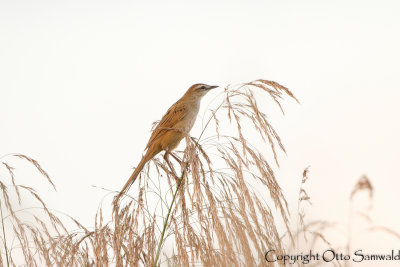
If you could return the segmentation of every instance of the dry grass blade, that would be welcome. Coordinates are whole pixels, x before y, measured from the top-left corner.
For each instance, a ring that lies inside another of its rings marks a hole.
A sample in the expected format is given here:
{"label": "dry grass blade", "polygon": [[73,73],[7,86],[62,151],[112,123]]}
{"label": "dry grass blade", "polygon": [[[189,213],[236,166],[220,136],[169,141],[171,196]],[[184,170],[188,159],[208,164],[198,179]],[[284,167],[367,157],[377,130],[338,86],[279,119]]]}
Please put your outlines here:
{"label": "dry grass blade", "polygon": [[[50,266],[157,266],[166,262],[179,266],[257,266],[266,265],[264,255],[267,250],[273,249],[280,253],[285,251],[278,224],[283,224],[289,237],[293,239],[289,227],[289,215],[287,202],[278,183],[273,170],[264,153],[268,146],[278,164],[278,149],[285,151],[279,136],[270,123],[256,96],[255,90],[261,89],[261,93],[270,97],[283,112],[281,102],[285,95],[298,101],[287,88],[275,82],[263,80],[257,80],[250,83],[225,88],[223,100],[211,113],[197,139],[186,136],[186,147],[184,151],[175,151],[170,162],[156,157],[144,168],[135,184],[135,190],[131,197],[126,197],[124,202],[114,206],[112,220],[106,222],[102,208],[98,211],[92,228],[88,229],[75,220],[71,220],[78,229],[68,230],[61,219],[51,212],[34,188],[15,184],[13,168],[5,163],[19,200],[29,196],[41,206],[42,214],[32,214],[31,222],[22,221],[18,215],[25,210],[15,210],[6,185],[0,181],[3,199],[8,213],[6,222],[13,231],[19,247],[9,248],[11,265],[18,265],[17,255],[29,266],[45,265]],[[55,189],[49,176],[36,160],[20,153],[12,155],[32,163]],[[222,125],[220,113],[227,111],[231,126]],[[253,138],[248,137],[250,133],[257,135],[264,147],[253,143]],[[215,126],[210,136],[210,124]]]}
{"label": "dry grass blade", "polygon": [[15,183],[15,178],[14,171],[13,173],[14,168],[10,166],[10,165],[5,162],[2,162],[2,164],[6,167],[9,172],[12,182],[13,185],[15,189],[15,191],[18,197],[19,204],[21,204],[21,196],[18,188]]}
{"label": "dry grass blade", "polygon": [[[49,266],[88,266],[89,258],[82,246],[75,250],[73,256],[70,249],[75,247],[75,241],[79,234],[73,232],[69,232],[59,217],[49,210],[46,204],[32,187],[16,184],[14,170],[7,162],[2,161],[2,165],[6,167],[9,172],[13,190],[8,190],[8,186],[0,180],[1,199],[0,203],[5,203],[5,207],[1,206],[1,212],[3,229],[3,243],[7,262],[7,266],[16,266],[22,264],[30,266],[40,266],[44,265]],[[12,156],[26,160],[34,165],[52,186],[55,187],[46,171],[41,167],[37,161],[25,155],[19,154],[15,154]],[[21,206],[25,203],[21,199],[26,199],[31,203],[38,202],[42,208],[28,208]],[[13,241],[10,248],[6,244],[7,235],[13,235],[12,239],[16,240],[16,245]],[[13,202],[10,192],[14,192],[17,195],[19,207]],[[80,226],[80,230],[84,231],[84,227]],[[67,264],[67,262],[72,262],[72,264]]]}
{"label": "dry grass blade", "polygon": [[56,191],[56,188],[52,181],[51,181],[50,177],[47,173],[40,165],[37,161],[25,155],[21,154],[14,154],[13,156],[24,159],[28,161],[34,165],[38,170],[48,181],[53,187]]}
{"label": "dry grass blade", "polygon": [[[33,187],[17,184],[13,166],[4,161],[1,165],[7,170],[14,191],[9,189],[6,182],[0,180],[0,206],[3,230],[2,240],[5,253],[0,254],[0,266],[4,266],[4,258],[11,267],[21,264],[32,266],[156,266],[164,265],[177,266],[276,266],[264,260],[265,252],[273,249],[280,256],[299,245],[299,235],[303,234],[307,245],[312,249],[318,245],[333,246],[325,232],[335,228],[337,224],[321,221],[305,223],[304,203],[312,204],[305,187],[309,177],[309,167],[303,171],[299,190],[297,231],[293,235],[289,226],[289,207],[265,151],[270,151],[271,161],[278,163],[278,151],[285,151],[282,141],[272,126],[258,95],[268,95],[283,113],[281,102],[286,96],[299,102],[289,89],[275,82],[261,79],[237,86],[227,86],[223,93],[223,100],[213,109],[198,138],[186,136],[186,148],[182,151],[174,151],[170,161],[159,157],[154,158],[143,169],[134,186],[132,194],[113,207],[113,213],[109,220],[101,207],[97,211],[93,227],[85,227],[73,218],[67,217],[74,226],[73,230],[66,226],[64,220],[50,209]],[[351,203],[358,192],[368,191],[371,201],[374,189],[369,179],[363,175],[350,195]],[[372,226],[367,231],[382,231],[400,239],[400,234],[385,227],[372,225],[372,220],[366,213],[360,213]],[[19,205],[23,205],[26,197],[40,205],[40,213],[24,207],[17,208],[12,197],[15,192]],[[55,189],[49,176],[36,160],[21,154],[13,154],[13,156],[31,162]],[[11,239],[6,235],[12,230],[14,242],[9,248],[7,241]],[[220,119],[226,114],[226,123]],[[340,266],[340,262],[335,262],[333,266]],[[351,246],[349,238],[346,248]],[[282,261],[276,264],[283,266]]]}
{"label": "dry grass blade", "polygon": [[364,190],[368,191],[370,200],[372,200],[373,196],[373,193],[374,189],[370,181],[366,175],[363,175],[358,181],[353,190],[350,196],[350,199],[352,199],[356,193],[357,193]]}
{"label": "dry grass blade", "polygon": [[[175,156],[181,163],[171,169],[165,162],[154,159],[150,165],[154,163],[154,168],[147,168],[141,175],[147,178],[139,183],[137,199],[143,190],[147,192],[157,192],[157,196],[165,196],[163,200],[156,201],[153,206],[154,213],[153,220],[148,220],[143,217],[145,205],[139,205],[140,201],[130,202],[125,206],[116,206],[114,210],[114,234],[119,234],[117,246],[133,248],[118,256],[117,264],[139,266],[130,260],[134,258],[146,265],[157,265],[161,262],[168,261],[180,266],[199,264],[206,266],[251,266],[265,264],[264,253],[271,248],[283,253],[284,249],[276,224],[276,219],[264,198],[270,196],[270,200],[277,209],[290,237],[288,206],[271,166],[260,151],[246,136],[251,130],[269,145],[277,164],[277,147],[284,151],[283,145],[278,135],[269,122],[267,116],[260,108],[253,90],[258,89],[270,96],[282,110],[280,102],[285,94],[297,100],[287,88],[271,81],[259,80],[235,87],[225,87],[225,97],[218,107],[214,109],[205,124],[201,135],[196,139],[186,137],[186,149],[182,152],[175,152]],[[235,127],[237,135],[231,130],[222,128],[217,115],[227,109],[228,117]],[[215,124],[215,136],[203,136],[210,124]],[[165,225],[159,235],[155,235],[155,225]],[[174,253],[161,252],[160,248],[166,246],[171,247]],[[180,169],[181,179],[177,183],[175,171]],[[132,236],[140,237],[140,241],[134,238],[127,238],[128,234]],[[114,247],[114,253],[121,254],[118,248]],[[159,182],[163,185],[154,188]],[[154,250],[157,244],[159,249]]]}

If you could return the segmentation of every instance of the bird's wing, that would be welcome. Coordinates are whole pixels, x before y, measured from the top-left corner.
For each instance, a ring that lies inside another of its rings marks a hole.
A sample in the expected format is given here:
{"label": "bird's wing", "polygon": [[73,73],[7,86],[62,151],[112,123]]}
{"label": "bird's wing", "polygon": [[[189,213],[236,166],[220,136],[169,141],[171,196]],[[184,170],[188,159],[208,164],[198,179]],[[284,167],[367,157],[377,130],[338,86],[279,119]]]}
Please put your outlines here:
{"label": "bird's wing", "polygon": [[186,114],[186,105],[179,100],[174,104],[170,108],[162,118],[154,130],[152,134],[146,147],[147,150],[159,137],[160,137],[166,132],[174,128],[174,126],[184,118]]}

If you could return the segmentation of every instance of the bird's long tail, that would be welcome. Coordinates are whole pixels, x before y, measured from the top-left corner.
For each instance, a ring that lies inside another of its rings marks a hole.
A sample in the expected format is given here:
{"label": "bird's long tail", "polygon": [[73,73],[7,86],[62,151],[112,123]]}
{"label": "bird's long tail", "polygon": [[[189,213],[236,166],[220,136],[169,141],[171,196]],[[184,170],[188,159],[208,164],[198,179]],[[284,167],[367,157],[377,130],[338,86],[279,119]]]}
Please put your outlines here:
{"label": "bird's long tail", "polygon": [[120,192],[114,200],[114,204],[117,204],[122,196],[126,194],[126,193],[135,181],[137,177],[140,173],[143,168],[148,161],[152,159],[155,155],[159,153],[159,151],[153,151],[155,150],[150,148],[147,152],[143,157],[134,171]]}

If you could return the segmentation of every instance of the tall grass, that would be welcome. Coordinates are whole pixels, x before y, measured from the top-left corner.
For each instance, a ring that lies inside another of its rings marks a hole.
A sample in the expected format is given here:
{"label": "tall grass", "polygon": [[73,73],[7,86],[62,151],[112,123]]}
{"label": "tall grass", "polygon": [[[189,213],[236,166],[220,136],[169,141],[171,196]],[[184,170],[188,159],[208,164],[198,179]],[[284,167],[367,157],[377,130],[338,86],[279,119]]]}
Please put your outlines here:
{"label": "tall grass", "polygon": [[[89,256],[82,248],[75,254],[68,253],[74,243],[75,233],[68,231],[64,224],[56,214],[50,210],[33,187],[17,184],[14,169],[9,162],[14,158],[27,161],[34,166],[51,185],[55,189],[54,185],[46,171],[40,165],[37,161],[25,155],[19,154],[9,154],[0,158],[0,164],[8,173],[8,179],[10,183],[6,184],[7,177],[2,176],[0,181],[1,195],[0,202],[2,230],[2,236],[1,241],[3,245],[0,256],[0,266],[19,266],[23,264],[27,266],[69,266],[64,264],[70,259],[74,258],[76,262],[83,263],[89,261]],[[38,203],[37,207],[23,207],[24,201],[31,203]],[[81,229],[86,229],[76,221],[70,218]],[[16,196],[16,202],[11,198]]]}
{"label": "tall grass", "polygon": [[[285,96],[297,100],[289,89],[273,81],[258,80],[248,83],[226,87],[218,103],[204,117],[200,134],[196,137],[186,136],[184,151],[173,151],[173,162],[166,162],[161,155],[150,161],[143,170],[129,193],[120,204],[114,205],[112,215],[104,214],[102,208],[97,212],[93,227],[85,227],[72,218],[51,211],[33,188],[17,184],[14,169],[8,162],[10,157],[26,161],[34,165],[49,183],[56,189],[49,176],[36,160],[18,153],[0,158],[1,164],[8,174],[9,184],[4,183],[5,177],[1,177],[0,186],[2,193],[0,204],[2,223],[2,246],[0,257],[0,266],[16,266],[21,263],[30,266],[264,266],[273,265],[264,259],[266,251],[274,249],[278,255],[297,247],[300,238],[312,237],[307,242],[312,248],[319,239],[331,246],[322,233],[331,225],[324,222],[305,223],[303,203],[309,202],[310,198],[303,187],[308,179],[308,169],[304,170],[299,193],[298,222],[293,235],[289,222],[289,209],[272,167],[278,163],[278,150],[285,151],[282,141],[272,126],[264,109],[267,103],[274,103],[283,111],[281,102]],[[40,209],[18,208],[29,195],[40,205]],[[365,181],[356,186],[355,193],[368,187]],[[76,229],[72,230],[65,227],[68,220],[76,224]]]}
{"label": "tall grass", "polygon": [[[264,252],[271,247],[283,253],[284,249],[277,226],[278,214],[290,237],[288,206],[271,166],[264,155],[264,150],[269,146],[277,163],[277,149],[285,150],[281,141],[258,102],[258,97],[268,96],[282,109],[281,100],[285,95],[296,100],[293,94],[285,87],[275,82],[264,80],[257,80],[252,82],[225,88],[221,102],[210,113],[204,124],[200,135],[196,138],[187,136],[185,151],[174,151],[175,163],[169,164],[159,157],[152,160],[142,172],[131,196],[126,196],[122,205],[114,206],[113,217],[105,220],[101,208],[97,214],[94,227],[90,230],[73,220],[79,229],[72,232],[67,230],[62,220],[50,211],[33,188],[15,184],[13,169],[6,161],[2,162],[9,172],[15,194],[21,203],[21,190],[27,192],[40,203],[43,214],[41,218],[32,212],[35,224],[28,224],[20,220],[9,199],[8,187],[0,182],[6,210],[10,215],[3,215],[4,223],[14,230],[18,246],[7,247],[7,236],[3,237],[3,254],[10,265],[15,265],[15,257],[23,255],[25,263],[30,266],[106,266],[110,265],[125,266],[157,266],[161,264],[185,266],[200,264],[207,266],[251,266],[265,263]],[[50,183],[54,186],[48,175],[35,160],[23,155],[11,155],[28,161],[33,164]],[[256,134],[263,145],[250,141]],[[264,199],[267,193],[270,199]]]}
{"label": "tall grass", "polygon": [[[306,208],[306,203],[311,205],[310,197],[305,189],[305,185],[309,178],[309,167],[304,170],[299,193],[298,210],[298,221],[297,228],[294,234],[296,242],[293,246],[288,248],[288,253],[298,253],[310,251],[319,252],[329,249],[344,255],[353,255],[354,249],[358,250],[363,248],[353,244],[354,239],[363,235],[377,231],[381,232],[382,236],[393,237],[400,240],[400,234],[394,230],[382,225],[376,225],[368,214],[372,207],[374,191],[374,188],[370,179],[366,175],[362,175],[357,181],[351,191],[349,198],[349,204],[347,221],[347,225],[337,221],[313,220],[308,220],[305,224]],[[333,266],[358,266],[351,260],[340,260],[340,258],[327,263],[322,260],[308,263],[307,266],[322,266],[326,265]],[[363,201],[364,207],[356,210],[354,201],[355,197],[363,192],[368,193],[368,204]],[[360,223],[356,224],[358,218],[366,222],[366,226],[360,228]],[[333,243],[327,236],[333,232],[336,237]],[[304,266],[303,262],[299,261],[293,265],[300,266]],[[385,264],[381,262],[373,262],[379,264]],[[348,230],[343,232],[343,228]],[[353,230],[357,227],[357,231]],[[372,250],[370,253],[374,253]]]}
{"label": "tall grass", "polygon": [[[267,116],[259,107],[254,91],[259,90],[269,96],[281,108],[281,100],[284,95],[295,98],[287,88],[271,81],[259,80],[234,87],[226,86],[223,99],[205,121],[201,134],[196,138],[186,137],[186,150],[174,152],[177,163],[172,170],[165,161],[155,158],[142,173],[133,196],[129,198],[121,207],[117,206],[114,211],[114,229],[116,233],[113,247],[117,265],[124,266],[157,265],[166,262],[172,265],[183,266],[198,264],[209,266],[253,266],[265,263],[264,256],[266,250],[272,247],[278,251],[284,250],[273,213],[269,203],[259,193],[269,193],[271,203],[277,209],[289,235],[291,235],[288,222],[288,207],[270,164],[260,150],[270,146],[273,157],[277,161],[277,148],[284,150],[281,140],[269,122]],[[220,117],[229,122],[234,126],[235,132],[231,127],[226,135],[220,125]],[[249,138],[245,136],[250,134],[257,134],[264,146],[255,147]],[[213,127],[210,135],[204,134]],[[159,256],[162,248],[164,256]],[[176,169],[180,169],[178,176]]]}

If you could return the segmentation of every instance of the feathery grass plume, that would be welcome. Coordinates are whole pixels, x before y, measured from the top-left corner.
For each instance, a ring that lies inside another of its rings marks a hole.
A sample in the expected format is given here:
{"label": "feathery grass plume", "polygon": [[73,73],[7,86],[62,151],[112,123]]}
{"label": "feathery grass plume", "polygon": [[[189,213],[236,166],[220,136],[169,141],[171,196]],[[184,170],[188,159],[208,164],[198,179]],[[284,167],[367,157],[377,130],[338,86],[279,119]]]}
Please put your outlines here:
{"label": "feathery grass plume", "polygon": [[[385,226],[375,224],[367,212],[371,209],[373,198],[373,194],[374,188],[370,180],[366,175],[362,175],[354,186],[349,198],[350,199],[348,216],[347,233],[343,233],[341,229],[344,226],[336,222],[331,222],[318,220],[309,222],[305,224],[304,219],[305,212],[303,210],[298,214],[300,222],[300,227],[295,234],[297,245],[300,244],[298,236],[302,235],[306,241],[302,248],[303,251],[307,251],[311,250],[316,251],[321,251],[321,247],[328,248],[338,252],[343,251],[348,255],[352,255],[352,249],[354,241],[358,236],[363,235],[369,232],[379,231],[390,236],[400,239],[400,233]],[[365,211],[355,210],[353,202],[356,195],[365,191],[368,193],[369,201],[370,201],[369,206]],[[363,220],[367,223],[367,227],[361,228],[357,227],[358,232],[354,234],[355,215]],[[343,243],[335,239],[335,243],[330,242],[326,237],[327,232],[334,232],[336,237],[343,236]],[[310,199],[307,193],[303,192],[302,186],[300,190],[299,204]],[[340,261],[336,259],[330,263],[334,266],[348,266],[350,261]],[[324,266],[325,262],[319,261],[308,263],[307,266]],[[308,169],[307,167],[303,173],[302,184],[308,180]],[[297,263],[297,266],[304,266],[300,263]]]}
{"label": "feathery grass plume", "polygon": [[[75,250],[73,256],[69,249],[74,247],[76,233],[68,232],[61,219],[52,212],[41,198],[34,188],[16,183],[16,178],[15,169],[9,161],[12,161],[12,157],[26,160],[34,166],[46,179],[52,186],[55,189],[54,185],[46,171],[40,165],[37,161],[23,154],[10,154],[0,157],[0,165],[7,169],[8,175],[0,175],[0,205],[2,224],[2,236],[1,241],[3,245],[1,251],[0,266],[18,266],[22,264],[29,266],[85,266],[84,262],[88,262],[88,254],[84,255],[84,249]],[[36,202],[40,205],[36,207],[25,207],[24,200]],[[67,265],[68,260],[76,261],[71,265]],[[85,228],[76,222],[80,230]],[[7,182],[7,178],[12,181],[9,185]],[[14,194],[19,201],[15,202]]]}
{"label": "feathery grass plume", "polygon": [[[325,247],[336,251],[340,251],[341,247],[331,243],[327,238],[325,234],[326,230],[334,230],[337,225],[336,223],[329,222],[320,220],[312,221],[306,223],[305,216],[306,218],[306,208],[304,204],[312,205],[310,196],[305,189],[306,184],[309,179],[310,165],[303,170],[301,178],[301,183],[299,187],[299,192],[297,212],[297,222],[296,231],[294,232],[295,242],[288,249],[289,252],[294,255],[299,255],[309,251],[319,252],[321,247]],[[322,266],[326,263],[321,260],[319,261],[312,260],[306,264],[301,260],[297,260],[292,266]],[[342,266],[340,261],[336,260],[329,262],[333,266]]]}
{"label": "feathery grass plume", "polygon": [[[301,205],[305,202],[306,202],[310,205],[312,204],[310,200],[311,199],[304,187],[309,178],[309,171],[310,165],[303,170],[300,188],[299,190],[299,194],[297,212],[297,233],[303,232],[303,236],[305,241],[307,242],[307,238],[305,233],[303,230],[305,226],[305,220],[304,220],[306,215],[304,206]],[[297,239],[296,240],[296,245],[299,245],[299,238],[298,240],[299,235],[297,234],[296,235]]]}
{"label": "feathery grass plume", "polygon": [[[93,227],[87,228],[69,216],[74,228],[67,226],[65,221],[48,207],[33,187],[18,184],[16,170],[8,159],[14,158],[29,162],[55,187],[49,176],[36,160],[22,154],[0,157],[0,167],[6,174],[0,173],[0,207],[2,223],[0,266],[16,266],[22,264],[29,266],[185,266],[275,266],[264,259],[265,253],[270,250],[275,250],[277,254],[284,254],[299,245],[300,234],[306,238],[306,246],[302,246],[302,252],[322,245],[338,250],[351,247],[352,239],[346,239],[342,247],[327,240],[326,232],[337,228],[338,224],[324,221],[313,221],[305,224],[303,203],[310,203],[310,198],[304,187],[308,177],[308,168],[304,169],[299,192],[297,232],[293,235],[289,227],[288,205],[269,162],[266,148],[270,148],[273,160],[277,163],[278,149],[284,150],[282,142],[259,104],[263,94],[271,97],[283,112],[281,103],[284,94],[298,101],[288,89],[272,81],[257,80],[237,86],[227,86],[223,92],[221,103],[215,107],[207,118],[198,137],[185,137],[186,145],[184,151],[174,151],[171,164],[160,157],[153,158],[138,177],[138,181],[132,189],[134,194],[125,196],[124,202],[114,208],[112,217],[107,220],[102,208],[98,208]],[[364,232],[379,231],[400,239],[400,234],[386,227],[374,225],[372,220],[366,212],[356,212],[359,216],[369,223]],[[372,203],[373,187],[369,179],[365,176],[359,180],[350,196],[351,203],[359,192],[368,191]],[[28,196],[37,202],[39,207],[27,208],[23,206]],[[311,262],[308,266],[318,266],[321,262]],[[342,266],[337,260],[333,266]],[[224,115],[228,120],[221,120]],[[353,217],[348,217],[351,224]],[[350,227],[349,235],[353,235]],[[349,216],[354,212],[350,209]]]}
{"label": "feathery grass plume", "polygon": [[[253,266],[266,264],[264,257],[266,251],[274,249],[279,253],[284,253],[284,245],[281,239],[277,225],[282,221],[289,238],[293,241],[288,218],[288,206],[271,166],[265,155],[266,148],[270,146],[274,160],[278,163],[277,147],[284,151],[284,147],[277,133],[269,122],[267,115],[260,106],[258,97],[260,93],[271,97],[283,112],[281,102],[285,95],[297,100],[287,88],[273,81],[257,80],[252,82],[225,88],[222,101],[212,112],[206,121],[198,138],[186,137],[186,147],[184,151],[174,151],[176,161],[171,169],[165,161],[156,157],[140,175],[134,195],[126,202],[114,207],[114,236],[111,246],[118,266],[156,266],[166,263],[181,266],[192,266],[199,264],[206,266]],[[228,122],[221,124],[221,117],[227,114]],[[210,125],[214,125],[214,133]],[[272,204],[277,210],[271,208]]]}
{"label": "feathery grass plume", "polygon": [[352,192],[350,196],[350,199],[353,200],[354,195],[359,192],[365,190],[369,193],[369,199],[372,204],[373,193],[374,189],[369,179],[366,175],[362,175],[354,187]]}
{"label": "feathery grass plume", "polygon": [[[237,86],[227,86],[223,92],[223,100],[212,111],[197,138],[187,137],[185,151],[174,151],[171,164],[157,156],[142,171],[135,186],[134,196],[125,196],[125,202],[114,207],[112,221],[105,220],[102,208],[97,211],[94,227],[88,229],[72,218],[76,230],[68,230],[61,219],[52,212],[32,187],[16,184],[13,166],[5,161],[1,164],[9,174],[14,191],[20,204],[28,194],[40,204],[41,215],[28,209],[16,209],[8,186],[1,180],[2,198],[7,214],[2,216],[4,225],[13,231],[17,245],[8,246],[6,237],[2,239],[5,249],[1,259],[6,258],[11,266],[19,264],[18,257],[29,266],[155,266],[167,264],[182,266],[193,266],[199,264],[206,266],[244,266],[265,265],[264,252],[274,248],[279,254],[285,251],[278,224],[283,224],[289,237],[293,240],[288,223],[288,206],[272,168],[265,155],[266,148],[270,147],[274,159],[277,164],[277,147],[284,151],[282,142],[270,123],[265,112],[260,108],[258,94],[263,94],[271,97],[283,112],[281,101],[284,95],[296,99],[288,89],[272,81],[257,80]],[[26,160],[35,166],[50,183],[55,188],[49,176],[35,159],[16,153],[17,158]],[[19,218],[20,213],[32,214],[31,222]],[[220,120],[226,113],[230,123]],[[3,230],[5,237],[8,232]]]}

